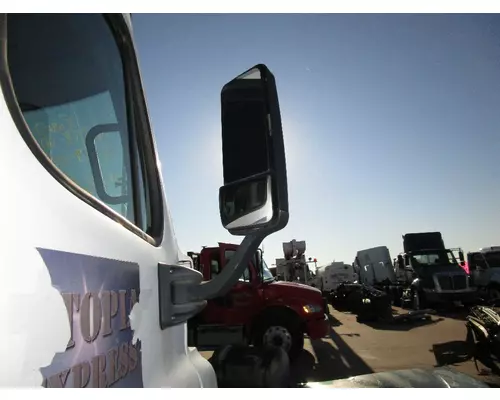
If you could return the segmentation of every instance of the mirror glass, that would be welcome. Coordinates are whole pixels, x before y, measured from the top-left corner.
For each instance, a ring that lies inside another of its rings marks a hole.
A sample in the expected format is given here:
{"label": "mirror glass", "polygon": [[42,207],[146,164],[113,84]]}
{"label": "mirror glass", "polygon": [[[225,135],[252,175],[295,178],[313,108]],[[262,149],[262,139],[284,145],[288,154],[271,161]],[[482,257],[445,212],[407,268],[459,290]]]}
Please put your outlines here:
{"label": "mirror glass", "polygon": [[271,188],[271,177],[268,175],[221,188],[220,198],[221,212],[221,217],[223,225],[226,229],[233,229],[241,227],[249,227],[269,222],[273,216],[273,208]]}
{"label": "mirror glass", "polygon": [[267,172],[270,168],[268,153],[269,118],[267,100],[264,83],[261,78],[260,69],[254,68],[225,85],[221,95],[222,117],[222,134],[224,170],[224,184],[229,184],[258,174]]}
{"label": "mirror glass", "polygon": [[288,220],[288,202],[286,182],[286,171],[281,122],[275,82],[272,73],[263,65],[257,65],[226,84],[221,91],[221,112],[224,185],[220,189],[219,195],[221,220],[224,227],[234,235],[245,235],[258,229],[281,229],[280,222],[284,227]]}

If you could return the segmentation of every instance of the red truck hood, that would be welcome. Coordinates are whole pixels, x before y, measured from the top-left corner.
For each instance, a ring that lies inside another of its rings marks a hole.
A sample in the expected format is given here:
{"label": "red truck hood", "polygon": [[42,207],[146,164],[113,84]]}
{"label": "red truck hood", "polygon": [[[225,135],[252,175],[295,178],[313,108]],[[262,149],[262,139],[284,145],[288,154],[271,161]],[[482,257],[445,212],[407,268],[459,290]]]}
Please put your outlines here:
{"label": "red truck hood", "polygon": [[322,304],[322,295],[320,290],[303,284],[297,283],[279,281],[275,281],[265,285],[264,289],[266,297],[271,298],[279,298],[284,297],[288,298],[292,297],[296,299],[303,299],[304,303],[309,303]]}

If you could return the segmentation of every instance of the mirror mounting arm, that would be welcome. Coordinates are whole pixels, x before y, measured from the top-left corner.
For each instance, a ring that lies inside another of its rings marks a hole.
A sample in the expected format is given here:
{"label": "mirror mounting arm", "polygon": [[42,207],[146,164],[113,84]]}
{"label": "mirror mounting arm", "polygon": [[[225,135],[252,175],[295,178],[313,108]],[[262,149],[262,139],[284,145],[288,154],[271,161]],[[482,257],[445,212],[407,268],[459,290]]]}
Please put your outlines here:
{"label": "mirror mounting arm", "polygon": [[160,263],[158,269],[160,328],[163,330],[169,327],[183,323],[203,310],[208,300],[225,295],[242,275],[249,262],[258,249],[263,240],[269,233],[265,232],[257,232],[245,236],[237,251],[228,263],[215,278],[204,282],[201,273],[191,268],[177,265],[168,265]]}

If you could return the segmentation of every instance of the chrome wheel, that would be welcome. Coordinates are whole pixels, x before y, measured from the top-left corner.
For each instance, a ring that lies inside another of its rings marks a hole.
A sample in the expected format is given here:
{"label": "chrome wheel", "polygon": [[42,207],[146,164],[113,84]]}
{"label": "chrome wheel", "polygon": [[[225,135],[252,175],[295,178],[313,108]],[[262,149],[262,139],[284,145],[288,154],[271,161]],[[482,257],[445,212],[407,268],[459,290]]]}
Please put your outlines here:
{"label": "chrome wheel", "polygon": [[287,352],[289,351],[292,345],[292,336],[286,328],[282,326],[271,326],[264,332],[263,339],[263,343],[265,346],[276,347],[280,347]]}

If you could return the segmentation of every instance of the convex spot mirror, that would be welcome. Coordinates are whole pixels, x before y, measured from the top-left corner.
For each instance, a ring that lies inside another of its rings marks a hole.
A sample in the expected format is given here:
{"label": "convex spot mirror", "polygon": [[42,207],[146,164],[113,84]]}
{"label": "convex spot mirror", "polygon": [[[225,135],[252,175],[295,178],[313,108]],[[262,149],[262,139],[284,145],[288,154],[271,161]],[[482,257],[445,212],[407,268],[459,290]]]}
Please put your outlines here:
{"label": "convex spot mirror", "polygon": [[288,198],[285,154],[279,103],[274,76],[265,65],[257,65],[226,84],[221,91],[221,114],[224,184],[219,191],[219,204],[222,225],[233,235],[245,235],[257,232],[272,233],[285,227],[288,221]]}

